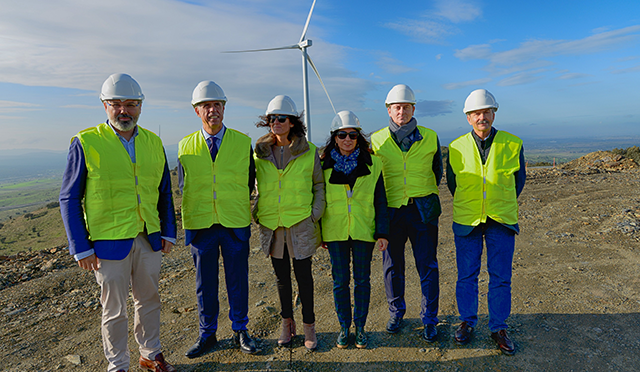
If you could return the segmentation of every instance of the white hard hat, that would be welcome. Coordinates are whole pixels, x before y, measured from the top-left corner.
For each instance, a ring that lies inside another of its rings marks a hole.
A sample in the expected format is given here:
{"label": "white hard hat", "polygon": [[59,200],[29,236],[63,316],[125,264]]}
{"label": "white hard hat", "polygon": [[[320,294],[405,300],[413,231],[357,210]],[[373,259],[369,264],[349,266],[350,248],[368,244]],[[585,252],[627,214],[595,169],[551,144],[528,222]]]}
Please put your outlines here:
{"label": "white hard hat", "polygon": [[351,111],[344,110],[346,111],[341,111],[336,114],[332,121],[331,126],[331,131],[332,133],[338,130],[343,129],[351,128],[359,130],[362,130],[358,117]]}
{"label": "white hard hat", "polygon": [[392,104],[397,103],[406,103],[415,104],[416,102],[414,93],[410,87],[404,84],[398,84],[393,87],[389,92],[386,98],[385,103],[387,107]]}
{"label": "white hard hat", "polygon": [[265,115],[284,115],[299,116],[295,104],[291,98],[285,95],[278,95],[270,101],[266,110]]}
{"label": "white hard hat", "polygon": [[204,102],[213,101],[221,101],[225,103],[227,102],[227,98],[224,93],[222,89],[219,85],[212,81],[201,81],[195,88],[192,94],[192,99],[191,103],[194,107],[200,103]]}
{"label": "white hard hat", "polygon": [[103,84],[102,87],[100,97],[101,101],[110,100],[145,100],[140,86],[129,74],[116,73],[109,76]]}
{"label": "white hard hat", "polygon": [[464,105],[463,112],[466,114],[473,111],[480,110],[488,108],[493,108],[496,112],[498,108],[498,104],[494,96],[488,91],[484,89],[477,89],[470,93],[466,100]]}

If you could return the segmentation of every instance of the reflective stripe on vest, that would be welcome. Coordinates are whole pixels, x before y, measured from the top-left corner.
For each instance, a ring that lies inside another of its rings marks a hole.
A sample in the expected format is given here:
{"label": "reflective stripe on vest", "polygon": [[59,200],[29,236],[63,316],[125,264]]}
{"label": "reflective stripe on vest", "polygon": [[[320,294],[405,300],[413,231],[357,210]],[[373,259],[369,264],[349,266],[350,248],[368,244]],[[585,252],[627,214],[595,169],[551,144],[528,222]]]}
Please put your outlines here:
{"label": "reflective stripe on vest", "polygon": [[347,184],[332,184],[328,182],[331,176],[332,168],[324,170],[327,206],[322,218],[322,234],[324,242],[345,241],[350,237],[355,240],[374,242],[375,226],[375,215],[374,198],[376,184],[382,171],[382,162],[377,156],[372,156],[373,164],[369,167],[371,174],[364,176],[358,177],[352,191]]}
{"label": "reflective stripe on vest", "polygon": [[518,223],[518,207],[514,175],[520,168],[519,158],[522,145],[522,141],[517,137],[503,131],[497,131],[486,160],[483,166],[476,142],[471,133],[462,136],[452,142],[449,148],[449,161],[456,178],[456,187],[453,204],[453,221],[459,224],[470,226],[475,226],[485,222],[488,217],[500,223],[512,225]]}
{"label": "reflective stripe on vest", "polygon": [[226,128],[215,162],[212,161],[208,147],[200,130],[182,139],[179,144],[179,160],[184,169],[184,181],[182,207],[183,228],[191,230],[208,228],[215,224],[220,224],[228,228],[241,228],[250,225],[250,193],[248,184],[249,180],[250,153],[251,141],[249,137],[235,130]]}
{"label": "reflective stripe on vest", "polygon": [[408,199],[439,193],[433,169],[433,159],[437,151],[437,136],[434,131],[424,127],[418,126],[419,131],[424,139],[414,142],[408,152],[403,152],[392,138],[389,128],[387,127],[376,132],[371,136],[372,148],[375,153],[383,161],[383,174],[389,207],[397,208],[408,204]]}
{"label": "reflective stripe on vest", "polygon": [[297,157],[290,160],[285,168],[278,170],[271,160],[260,159],[254,154],[256,166],[256,176],[258,184],[259,197],[258,202],[258,219],[260,224],[272,230],[282,227],[289,228],[310,216],[312,211],[313,195],[313,177],[316,149],[315,145],[309,143],[309,150]]}
{"label": "reflective stripe on vest", "polygon": [[159,195],[159,188],[165,164],[164,151],[160,137],[138,126],[138,134],[135,139],[136,163],[132,163],[129,154],[112,128],[106,122],[80,132],[75,136],[80,140],[84,154],[87,170],[85,200],[85,217],[91,240],[113,240],[134,238],[146,228],[149,234],[160,231],[160,222],[157,207]]}

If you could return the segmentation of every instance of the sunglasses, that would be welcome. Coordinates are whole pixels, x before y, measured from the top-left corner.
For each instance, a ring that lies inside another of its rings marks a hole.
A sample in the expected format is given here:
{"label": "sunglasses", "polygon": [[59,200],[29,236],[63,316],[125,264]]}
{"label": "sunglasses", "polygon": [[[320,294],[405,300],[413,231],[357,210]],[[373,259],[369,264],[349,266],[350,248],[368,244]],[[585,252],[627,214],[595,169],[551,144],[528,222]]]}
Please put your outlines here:
{"label": "sunglasses", "polygon": [[277,120],[280,123],[285,123],[288,118],[288,116],[284,115],[274,115],[269,118],[269,123],[273,123]]}
{"label": "sunglasses", "polygon": [[339,131],[336,136],[340,139],[344,140],[348,135],[351,140],[355,140],[358,138],[359,134],[359,132],[355,131],[356,132],[351,132]]}

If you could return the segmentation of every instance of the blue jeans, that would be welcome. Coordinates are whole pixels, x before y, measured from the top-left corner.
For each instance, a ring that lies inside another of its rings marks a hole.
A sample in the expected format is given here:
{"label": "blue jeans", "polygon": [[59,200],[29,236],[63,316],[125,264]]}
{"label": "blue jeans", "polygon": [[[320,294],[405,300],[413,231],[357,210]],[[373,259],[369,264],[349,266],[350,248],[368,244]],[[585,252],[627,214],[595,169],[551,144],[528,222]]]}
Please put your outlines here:
{"label": "blue jeans", "polygon": [[222,253],[226,286],[230,309],[229,314],[233,331],[245,330],[248,322],[248,283],[249,231],[245,234],[241,234],[243,239],[246,235],[247,240],[241,240],[235,230],[240,230],[226,228],[218,223],[209,228],[199,231],[191,243],[191,251],[196,271],[196,291],[199,315],[200,336],[206,338],[216,333],[219,311],[218,289],[219,283],[219,269],[218,259]]}
{"label": "blue jeans", "polygon": [[334,303],[340,326],[344,328],[350,328],[352,321],[351,307],[350,282],[351,273],[350,264],[353,257],[354,301],[353,321],[356,327],[365,327],[370,301],[371,288],[370,279],[372,254],[375,243],[349,239],[348,241],[326,242],[330,255],[332,268]]}
{"label": "blue jeans", "polygon": [[420,318],[425,325],[438,323],[439,287],[439,272],[437,258],[438,226],[431,223],[423,223],[420,213],[415,203],[393,210],[391,216],[389,244],[387,250],[383,251],[383,265],[386,295],[389,306],[390,316],[400,318],[404,317],[406,311],[405,292],[405,259],[404,252],[407,239],[411,242],[415,265],[419,275],[422,293]]}
{"label": "blue jeans", "polygon": [[481,266],[481,259],[483,248],[483,238],[486,245],[487,257],[487,269],[490,277],[488,297],[489,319],[489,327],[492,333],[507,328],[505,321],[509,317],[511,310],[511,289],[512,265],[515,243],[515,232],[508,228],[494,221],[490,221],[474,228],[472,232],[466,236],[455,235],[456,255],[458,278],[456,286],[456,298],[461,320],[467,322],[471,327],[475,327],[477,323],[478,303],[478,277]]}

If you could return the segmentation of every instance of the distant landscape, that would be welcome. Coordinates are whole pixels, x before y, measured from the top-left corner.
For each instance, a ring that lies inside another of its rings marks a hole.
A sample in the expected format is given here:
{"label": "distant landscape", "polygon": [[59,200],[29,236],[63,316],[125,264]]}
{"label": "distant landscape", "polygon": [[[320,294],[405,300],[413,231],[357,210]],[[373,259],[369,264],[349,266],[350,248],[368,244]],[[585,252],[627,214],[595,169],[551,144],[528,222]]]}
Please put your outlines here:
{"label": "distant landscape", "polygon": [[[62,177],[66,161],[67,151],[3,150],[0,154],[0,221],[37,210],[49,203],[57,201]],[[624,138],[536,140],[524,140],[525,156],[530,166],[545,164],[560,164],[568,162],[591,152],[603,150],[623,149],[640,145],[640,137],[627,137]],[[168,161],[172,170],[177,164],[177,144],[165,146]],[[441,144],[448,144],[451,140],[443,138]]]}

